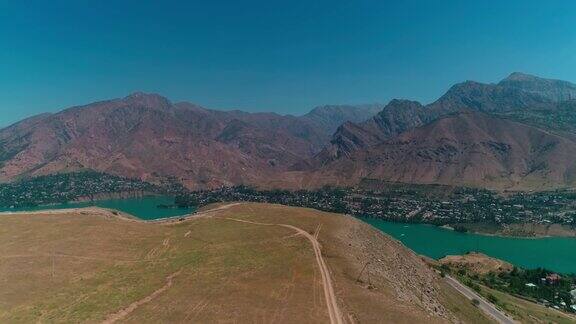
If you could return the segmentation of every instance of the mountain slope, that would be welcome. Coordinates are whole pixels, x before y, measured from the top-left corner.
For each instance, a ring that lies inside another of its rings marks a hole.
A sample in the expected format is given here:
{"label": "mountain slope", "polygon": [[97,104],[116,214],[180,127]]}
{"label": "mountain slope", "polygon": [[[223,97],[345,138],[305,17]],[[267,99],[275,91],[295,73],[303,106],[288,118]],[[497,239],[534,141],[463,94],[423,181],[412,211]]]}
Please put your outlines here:
{"label": "mountain slope", "polygon": [[[569,154],[576,152],[572,148],[576,135],[574,123],[576,119],[575,100],[563,100],[571,97],[575,86],[568,82],[544,79],[514,72],[510,77],[497,84],[485,84],[469,81],[455,85],[436,101],[426,106],[407,100],[393,100],[376,116],[364,123],[346,123],[336,131],[329,145],[313,158],[293,169],[321,174],[315,181],[327,180],[338,183],[354,183],[362,177],[405,182],[458,184],[502,188],[537,188],[539,183],[550,187],[573,185],[573,164]],[[516,131],[521,134],[516,141],[512,141]],[[506,150],[499,156],[494,154],[500,149]],[[454,145],[459,139],[466,143],[464,147],[462,143]],[[408,136],[412,145],[403,142]],[[486,143],[498,143],[494,148]],[[500,143],[508,143],[499,148]],[[534,138],[546,138],[539,141]]]}
{"label": "mountain slope", "polygon": [[317,107],[302,117],[301,118],[309,122],[319,129],[325,129],[329,131],[330,135],[334,133],[339,126],[346,122],[360,123],[370,119],[383,109],[384,105],[373,104],[371,105],[330,105]]}
{"label": "mountain slope", "polygon": [[316,170],[313,178],[308,177],[310,183],[319,182],[335,182],[343,184],[354,184],[363,178],[368,178],[411,183],[435,183],[485,187],[497,189],[537,189],[571,185],[576,185],[576,142],[541,129],[482,113],[467,111],[446,116],[426,125],[406,132],[397,137],[363,149],[358,150],[343,158],[338,159]]}
{"label": "mountain slope", "polygon": [[[568,98],[573,95],[572,90],[575,86],[567,82],[538,78],[514,72],[511,76],[497,84],[485,84],[472,81],[468,81],[454,85],[446,93],[433,103],[424,106],[417,102],[405,100],[393,100],[387,105],[373,118],[354,126],[348,125],[347,129],[341,129],[337,130],[328,149],[333,154],[321,153],[319,157],[346,155],[350,154],[350,146],[338,144],[351,141],[347,136],[373,139],[375,141],[355,145],[359,148],[364,148],[382,140],[394,137],[405,131],[421,126],[441,117],[453,113],[466,109],[494,114],[499,113],[514,117],[520,113],[524,114],[529,111],[546,112],[547,115],[557,111],[558,101],[563,98]],[[323,160],[318,164],[323,164],[328,161]]]}
{"label": "mountain slope", "polygon": [[419,103],[414,101],[394,99],[372,118],[360,123],[355,123],[351,121],[344,123],[336,129],[329,144],[318,154],[313,158],[305,162],[299,164],[296,169],[302,169],[321,166],[341,157],[348,156],[353,152],[360,149],[364,149],[397,135],[407,130],[423,125],[427,120],[426,113],[423,106]]}
{"label": "mountain slope", "polygon": [[513,73],[505,79],[498,83],[499,86],[517,89],[537,95],[548,99],[557,102],[567,101],[576,99],[576,84],[565,81],[559,80],[546,79],[518,72]]}
{"label": "mountain slope", "polygon": [[[247,113],[239,111],[214,111],[187,103],[174,104],[159,95],[136,93],[125,98],[99,102],[84,106],[74,107],[55,114],[34,117],[0,131],[0,180],[6,181],[17,177],[89,169],[152,181],[163,178],[174,177],[192,188],[198,188],[245,183],[258,184],[260,180],[282,171],[305,158],[313,156],[323,147],[332,131],[333,125],[323,126],[309,117],[284,116],[273,113]],[[341,120],[354,116],[357,111],[370,112],[370,109],[338,108],[324,108],[322,116],[331,121]]]}
{"label": "mountain slope", "polygon": [[[489,322],[470,302],[462,298],[417,256],[397,241],[352,217],[321,212],[310,209],[252,203],[225,206],[193,216],[186,220],[152,224],[119,217],[108,211],[95,209],[0,216],[0,252],[3,258],[0,274],[5,279],[0,294],[0,322],[100,322],[117,318],[120,322],[149,323],[275,322],[280,323],[482,323]],[[326,282],[321,274],[314,247],[298,229],[320,243],[321,257],[328,269],[337,303],[342,315],[341,321],[331,321],[325,297]],[[287,226],[261,225],[282,224]]]}
{"label": "mountain slope", "polygon": [[[88,169],[152,181],[170,178],[180,181],[190,188],[201,188],[240,184],[309,187],[324,183],[354,184],[362,177],[409,182],[457,184],[503,188],[537,188],[541,185],[552,187],[573,185],[573,144],[576,140],[576,99],[571,99],[575,85],[562,81],[545,79],[518,73],[514,73],[497,84],[485,84],[469,81],[454,85],[436,101],[427,105],[407,100],[393,100],[375,115],[378,105],[354,106],[322,106],[301,117],[271,113],[248,113],[240,111],[215,111],[187,103],[174,104],[162,96],[137,93],[122,99],[109,100],[28,119],[0,131],[0,181],[9,181],[19,177]],[[403,143],[408,135],[412,144]]]}

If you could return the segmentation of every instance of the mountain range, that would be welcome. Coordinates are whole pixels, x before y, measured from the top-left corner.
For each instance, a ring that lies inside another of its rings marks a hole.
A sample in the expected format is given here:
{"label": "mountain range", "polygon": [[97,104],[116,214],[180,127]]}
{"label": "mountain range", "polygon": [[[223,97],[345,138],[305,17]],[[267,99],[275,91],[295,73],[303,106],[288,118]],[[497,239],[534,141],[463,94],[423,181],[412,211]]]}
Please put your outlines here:
{"label": "mountain range", "polygon": [[551,80],[520,73],[514,73],[495,85],[468,81],[454,85],[435,102],[425,105],[415,101],[394,99],[386,105],[337,105],[319,107],[302,116],[212,110],[188,103],[173,103],[160,95],[136,93],[126,97],[69,108],[58,113],[35,116],[0,130],[0,181],[9,181],[23,177],[89,169],[151,181],[172,178],[194,189],[240,184],[274,187],[306,188],[324,185],[356,185],[364,179],[413,183],[435,183],[481,187],[493,189],[528,190],[575,186],[576,177],[576,85],[565,81]]}
{"label": "mountain range", "polygon": [[301,117],[284,116],[273,113],[248,113],[240,111],[219,111],[207,109],[188,103],[171,103],[168,99],[154,94],[135,93],[127,97],[70,108],[54,114],[44,114],[27,119],[0,131],[0,180],[6,181],[22,177],[90,169],[152,181],[174,177],[191,188],[200,188],[243,183],[257,183],[287,169],[305,158],[310,158],[320,151],[339,125],[346,121],[360,122],[368,119],[382,108],[375,105],[359,106],[328,106],[320,107]]}

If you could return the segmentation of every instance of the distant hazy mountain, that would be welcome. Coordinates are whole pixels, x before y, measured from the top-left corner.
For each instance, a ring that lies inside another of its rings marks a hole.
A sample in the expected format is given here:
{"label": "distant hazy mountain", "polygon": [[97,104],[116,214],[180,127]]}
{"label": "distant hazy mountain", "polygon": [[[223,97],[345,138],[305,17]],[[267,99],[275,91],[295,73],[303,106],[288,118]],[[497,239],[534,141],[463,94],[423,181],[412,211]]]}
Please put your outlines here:
{"label": "distant hazy mountain", "polygon": [[366,148],[379,143],[384,140],[398,135],[407,130],[423,125],[428,119],[424,108],[420,103],[413,101],[395,99],[383,108],[378,114],[362,123],[358,123],[348,122],[341,125],[336,131],[332,138],[331,144],[320,154],[323,158],[332,159],[342,156],[347,156],[354,150]]}
{"label": "distant hazy mountain", "polygon": [[328,130],[330,134],[334,133],[339,126],[346,122],[351,122],[358,123],[366,121],[381,111],[385,105],[375,104],[370,105],[329,105],[317,107],[302,117],[301,118],[312,123],[321,129]]}

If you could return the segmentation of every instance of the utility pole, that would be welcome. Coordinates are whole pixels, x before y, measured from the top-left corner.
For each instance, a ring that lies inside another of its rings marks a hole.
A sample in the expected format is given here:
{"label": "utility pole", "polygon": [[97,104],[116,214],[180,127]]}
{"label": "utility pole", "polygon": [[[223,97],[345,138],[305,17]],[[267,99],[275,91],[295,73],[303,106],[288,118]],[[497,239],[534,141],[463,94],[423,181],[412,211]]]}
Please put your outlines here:
{"label": "utility pole", "polygon": [[[361,280],[360,280],[363,273],[369,264],[371,262],[369,261],[365,263],[358,276],[356,280],[357,282],[361,282]],[[370,281],[370,277],[368,273],[368,284],[371,285]]]}

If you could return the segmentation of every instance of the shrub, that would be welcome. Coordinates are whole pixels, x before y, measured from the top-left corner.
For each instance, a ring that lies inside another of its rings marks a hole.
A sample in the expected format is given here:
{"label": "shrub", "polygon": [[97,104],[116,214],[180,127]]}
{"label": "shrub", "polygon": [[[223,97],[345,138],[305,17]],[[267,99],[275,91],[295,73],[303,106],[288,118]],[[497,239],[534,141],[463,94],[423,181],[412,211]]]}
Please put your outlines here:
{"label": "shrub", "polygon": [[491,303],[496,304],[498,302],[498,298],[495,296],[491,294],[489,294],[487,298],[488,298],[488,299]]}

